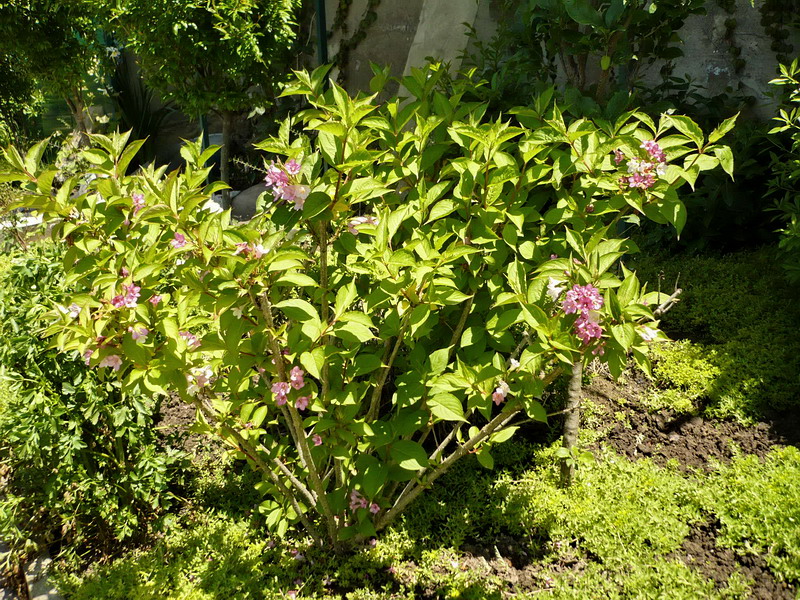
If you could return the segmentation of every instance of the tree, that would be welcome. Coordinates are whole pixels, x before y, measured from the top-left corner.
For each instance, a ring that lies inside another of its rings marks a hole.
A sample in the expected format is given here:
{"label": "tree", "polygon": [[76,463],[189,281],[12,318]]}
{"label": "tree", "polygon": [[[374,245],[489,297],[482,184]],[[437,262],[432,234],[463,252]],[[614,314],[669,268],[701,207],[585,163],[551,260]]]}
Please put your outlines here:
{"label": "tree", "polygon": [[231,132],[235,113],[269,104],[277,85],[286,75],[290,48],[295,37],[293,14],[300,0],[121,0],[115,13],[114,22],[125,36],[129,47],[138,55],[146,82],[187,112],[205,114],[212,111],[221,115],[223,127],[223,143],[221,159],[222,179],[228,183]]}
{"label": "tree", "polygon": [[75,128],[81,135],[92,131],[92,121],[87,109],[87,96],[86,75],[96,71],[105,53],[105,47],[95,40],[96,23],[102,22],[103,3],[85,1],[61,2],[49,0],[17,0],[9,2],[0,2],[0,52],[21,69],[29,73],[43,91],[65,98],[75,121]]}

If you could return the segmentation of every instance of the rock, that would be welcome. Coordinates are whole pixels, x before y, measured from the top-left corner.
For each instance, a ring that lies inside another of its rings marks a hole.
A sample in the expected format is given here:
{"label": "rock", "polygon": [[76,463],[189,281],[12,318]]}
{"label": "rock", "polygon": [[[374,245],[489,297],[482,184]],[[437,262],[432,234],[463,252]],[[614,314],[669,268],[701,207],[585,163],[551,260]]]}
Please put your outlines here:
{"label": "rock", "polygon": [[25,574],[28,587],[30,600],[62,600],[62,597],[49,579],[48,574],[52,561],[49,555],[45,553],[32,561],[27,565]]}
{"label": "rock", "polygon": [[258,197],[263,193],[269,192],[263,183],[259,183],[238,193],[232,200],[232,217],[243,222],[249,220],[255,215]]}

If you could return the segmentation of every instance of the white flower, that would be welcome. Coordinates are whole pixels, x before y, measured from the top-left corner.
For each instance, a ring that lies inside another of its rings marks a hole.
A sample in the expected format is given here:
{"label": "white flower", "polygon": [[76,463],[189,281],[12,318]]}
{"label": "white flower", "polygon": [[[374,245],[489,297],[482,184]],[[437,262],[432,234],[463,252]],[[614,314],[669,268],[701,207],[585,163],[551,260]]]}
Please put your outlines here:
{"label": "white flower", "polygon": [[511,358],[509,361],[509,367],[511,370],[515,370],[519,368],[520,367],[520,363],[517,359]]}
{"label": "white flower", "polygon": [[243,313],[242,309],[238,307],[233,307],[232,312],[237,318],[241,319],[243,315]]}
{"label": "white flower", "polygon": [[646,326],[640,327],[639,334],[645,342],[652,342],[657,338],[658,334],[658,330]]}
{"label": "white flower", "polygon": [[558,280],[550,276],[547,288],[547,294],[553,301],[557,301],[559,297],[563,292],[565,288],[564,281]]}
{"label": "white flower", "polygon": [[189,374],[186,375],[187,382],[189,385],[187,387],[187,393],[193,396],[197,395],[200,389],[208,385],[213,377],[213,372],[211,368],[207,366],[203,367],[199,367],[191,368]]}
{"label": "white flower", "polygon": [[213,214],[221,213],[224,209],[222,207],[214,198],[211,198],[205,202],[202,207],[203,209],[208,211]]}

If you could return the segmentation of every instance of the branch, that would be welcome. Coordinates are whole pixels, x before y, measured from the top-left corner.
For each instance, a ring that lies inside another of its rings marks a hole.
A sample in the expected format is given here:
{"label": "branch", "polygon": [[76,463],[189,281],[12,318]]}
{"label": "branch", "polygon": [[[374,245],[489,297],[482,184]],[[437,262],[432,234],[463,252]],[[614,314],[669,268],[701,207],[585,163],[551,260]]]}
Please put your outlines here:
{"label": "branch", "polygon": [[653,313],[655,317],[660,317],[668,311],[679,301],[678,297],[679,297],[683,290],[679,288],[677,288],[674,293],[665,300]]}

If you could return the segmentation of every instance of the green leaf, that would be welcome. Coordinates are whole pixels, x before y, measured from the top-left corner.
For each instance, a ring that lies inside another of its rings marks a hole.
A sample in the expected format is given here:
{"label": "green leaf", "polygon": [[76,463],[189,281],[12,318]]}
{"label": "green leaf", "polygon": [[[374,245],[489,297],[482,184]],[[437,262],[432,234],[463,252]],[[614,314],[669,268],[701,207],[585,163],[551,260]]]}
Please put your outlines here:
{"label": "green leaf", "polygon": [[454,211],[460,206],[453,200],[445,198],[435,204],[431,211],[428,219],[425,223],[429,223],[448,215]]}
{"label": "green leaf", "polygon": [[476,453],[476,457],[480,465],[487,469],[494,469],[494,460],[490,453],[490,447],[487,445],[483,445]]}
{"label": "green leaf", "polygon": [[517,426],[511,426],[503,429],[492,434],[489,438],[490,442],[495,443],[501,443],[509,440],[514,434],[518,428]]}
{"label": "green leaf", "polygon": [[321,214],[329,208],[331,204],[331,198],[323,192],[316,191],[309,194],[303,205],[303,219],[312,219]]}
{"label": "green leaf", "polygon": [[688,117],[679,115],[670,115],[668,118],[670,123],[679,131],[688,137],[700,148],[703,146],[704,137],[701,129],[693,120]]}
{"label": "green leaf", "polygon": [[344,323],[337,323],[333,330],[333,335],[345,341],[353,343],[363,343],[369,341],[375,337],[371,330],[366,326],[357,322],[348,322]]}
{"label": "green leaf", "polygon": [[320,379],[323,365],[324,365],[325,356],[324,347],[318,347],[310,351],[303,352],[299,357],[300,362],[313,377]]}
{"label": "green leaf", "polygon": [[428,455],[419,443],[406,440],[400,440],[393,443],[390,448],[390,456],[402,469],[416,471],[428,467]]}
{"label": "green leaf", "polygon": [[340,317],[350,306],[355,300],[357,295],[357,291],[354,279],[341,287],[337,292],[334,311],[336,318]]}
{"label": "green leaf", "polygon": [[320,320],[315,308],[308,302],[304,300],[295,298],[282,301],[274,305],[279,309],[289,318],[299,322],[311,320]]}
{"label": "green leaf", "polygon": [[361,484],[364,494],[368,499],[372,499],[376,497],[388,478],[389,470],[388,466],[378,461],[378,459],[370,455],[361,455],[356,461],[356,469],[361,477]]}
{"label": "green leaf", "polygon": [[719,161],[721,166],[730,177],[734,180],[734,156],[729,146],[725,146],[714,147],[713,152]]}
{"label": "green leaf", "polygon": [[714,143],[719,140],[734,127],[739,114],[739,113],[725,120],[715,129],[710,133],[708,139],[709,143]]}
{"label": "green leaf", "polygon": [[462,401],[452,394],[444,392],[434,396],[428,400],[428,407],[437,420],[452,421],[465,421]]}

